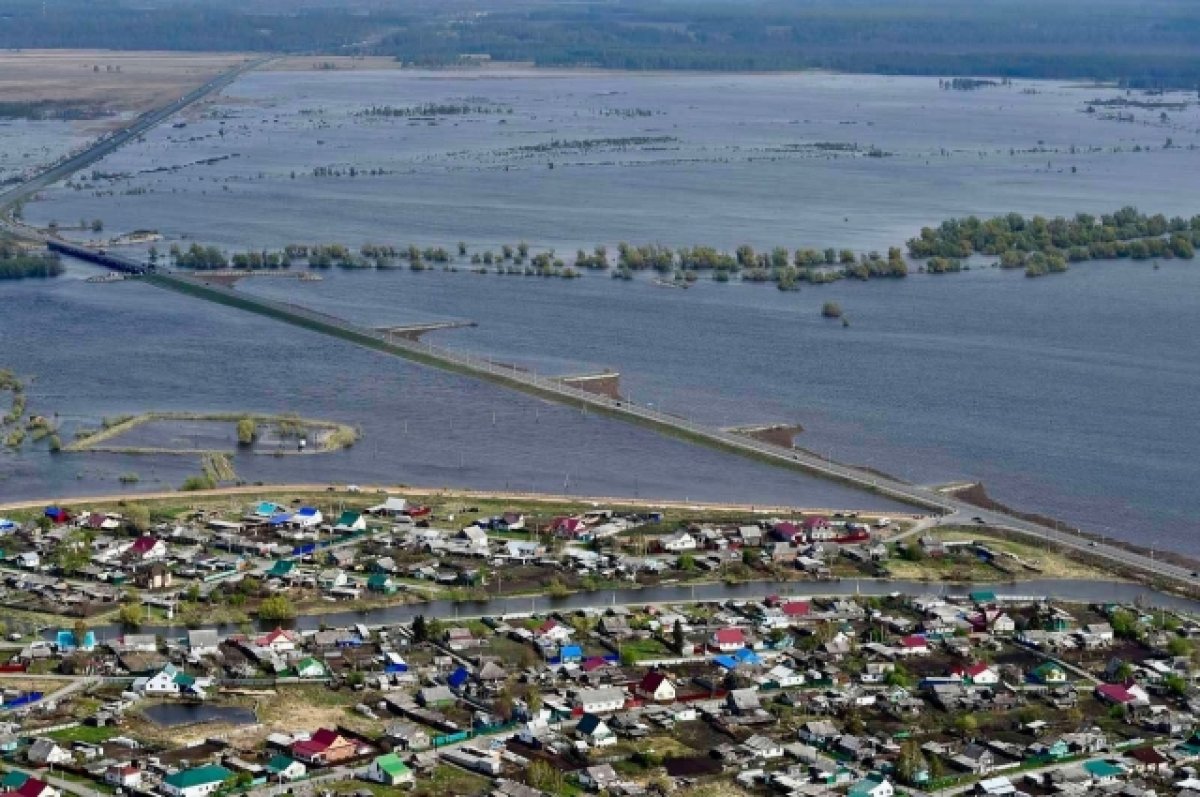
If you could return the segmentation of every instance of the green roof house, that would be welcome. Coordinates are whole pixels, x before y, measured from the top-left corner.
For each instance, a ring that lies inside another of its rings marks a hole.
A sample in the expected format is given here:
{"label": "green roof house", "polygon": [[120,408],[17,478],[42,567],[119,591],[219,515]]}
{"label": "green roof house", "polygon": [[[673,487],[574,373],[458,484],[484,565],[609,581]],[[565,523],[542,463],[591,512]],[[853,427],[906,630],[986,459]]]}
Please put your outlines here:
{"label": "green roof house", "polygon": [[970,600],[977,605],[986,605],[995,604],[997,600],[997,596],[993,591],[973,591],[969,593]]}
{"label": "green roof house", "polygon": [[1067,674],[1063,668],[1053,662],[1045,662],[1032,670],[1031,675],[1032,679],[1042,684],[1049,685],[1056,685],[1066,683],[1068,679]]}
{"label": "green roof house", "polygon": [[163,778],[163,791],[173,797],[204,797],[218,790],[224,782],[234,775],[231,771],[219,765],[206,765],[176,772]]}
{"label": "green roof house", "polygon": [[853,784],[848,793],[848,797],[893,797],[894,791],[892,784],[883,776],[873,774]]}
{"label": "green roof house", "polygon": [[375,759],[369,768],[366,777],[370,780],[383,784],[393,786],[404,785],[414,782],[414,772],[394,753],[389,753]]}
{"label": "green roof house", "polygon": [[266,769],[271,777],[281,782],[286,781],[292,781],[304,777],[307,773],[306,765],[285,755],[276,755],[266,765]]}
{"label": "green roof house", "polygon": [[385,573],[374,573],[368,578],[367,587],[369,591],[380,593],[387,595],[391,595],[397,592],[397,586],[394,580]]}
{"label": "green roof house", "polygon": [[21,788],[30,777],[24,773],[15,770],[6,773],[0,781],[0,789],[6,792],[15,792]]}
{"label": "green roof house", "polygon": [[1101,759],[1097,759],[1084,762],[1083,768],[1094,781],[1100,783],[1106,783],[1115,781],[1120,777],[1125,774],[1125,770],[1121,767]]}
{"label": "green roof house", "polygon": [[284,578],[290,575],[295,565],[292,560],[275,560],[273,567],[265,572],[268,577]]}
{"label": "green roof house", "polygon": [[295,667],[297,677],[302,678],[323,678],[328,675],[328,671],[325,665],[317,659],[312,657],[307,657],[298,662]]}
{"label": "green roof house", "polygon": [[364,516],[360,513],[348,510],[341,513],[334,527],[335,531],[345,533],[363,531],[366,529],[366,522]]}

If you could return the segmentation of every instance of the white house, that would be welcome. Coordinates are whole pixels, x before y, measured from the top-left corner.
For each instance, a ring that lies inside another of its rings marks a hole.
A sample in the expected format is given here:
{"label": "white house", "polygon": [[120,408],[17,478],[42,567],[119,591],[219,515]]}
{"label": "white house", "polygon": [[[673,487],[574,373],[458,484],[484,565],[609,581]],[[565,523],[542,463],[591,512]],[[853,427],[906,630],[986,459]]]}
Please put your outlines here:
{"label": "white house", "polygon": [[648,671],[636,687],[636,692],[640,697],[659,702],[669,702],[674,700],[676,696],[676,687],[666,673],[660,670]]}
{"label": "white house", "polygon": [[970,665],[958,666],[951,670],[952,675],[977,686],[987,686],[999,684],[1000,679],[999,673],[985,662],[978,662]]}
{"label": "white house", "polygon": [[612,687],[581,689],[576,693],[575,704],[582,712],[594,714],[617,711],[624,707],[627,695],[623,689]]}
{"label": "white house", "polygon": [[747,643],[744,631],[741,628],[732,627],[719,629],[712,634],[711,643],[713,647],[722,652],[734,652],[743,649]]}
{"label": "white house", "polygon": [[394,517],[402,515],[408,511],[407,500],[403,498],[393,496],[389,496],[383,503],[372,507],[367,510],[369,513],[389,517]]}
{"label": "white house", "polygon": [[580,720],[576,727],[576,735],[594,747],[602,747],[616,744],[618,740],[615,734],[601,718],[591,713],[586,713]]}
{"label": "white house", "polygon": [[32,743],[26,753],[26,757],[30,763],[37,765],[51,765],[71,762],[73,758],[69,750],[60,746],[51,740],[44,738],[39,738]]}
{"label": "white house", "polygon": [[772,683],[778,688],[784,689],[802,686],[805,682],[805,678],[804,674],[781,664],[774,667],[764,675],[763,680],[767,683]]}
{"label": "white house", "polygon": [[781,743],[766,736],[756,734],[750,737],[741,746],[754,757],[763,760],[770,760],[782,758],[784,751]]}
{"label": "white house", "polygon": [[552,619],[548,619],[536,630],[535,634],[540,641],[561,644],[569,641],[573,633],[573,629],[560,623]]}
{"label": "white house", "polygon": [[660,543],[663,550],[668,552],[677,553],[696,550],[697,546],[697,541],[691,534],[686,531],[681,531],[663,538]]}
{"label": "white house", "polygon": [[276,653],[283,653],[292,651],[296,649],[297,641],[297,635],[293,632],[278,628],[273,631],[257,639],[255,644],[259,647],[266,648]]}
{"label": "white house", "polygon": [[210,629],[188,630],[188,640],[189,652],[195,656],[209,656],[216,655],[219,649],[220,639],[217,631]]}
{"label": "white house", "polygon": [[305,529],[309,529],[319,527],[324,521],[323,513],[319,509],[308,506],[302,506],[292,515],[292,522],[299,527]]}
{"label": "white house", "polygon": [[28,569],[37,569],[40,565],[40,555],[36,552],[23,552],[16,555],[15,559],[17,566]]}
{"label": "white house", "polygon": [[142,780],[142,773],[136,766],[126,765],[122,766],[111,766],[105,771],[104,780],[109,785],[126,789],[140,787]]}

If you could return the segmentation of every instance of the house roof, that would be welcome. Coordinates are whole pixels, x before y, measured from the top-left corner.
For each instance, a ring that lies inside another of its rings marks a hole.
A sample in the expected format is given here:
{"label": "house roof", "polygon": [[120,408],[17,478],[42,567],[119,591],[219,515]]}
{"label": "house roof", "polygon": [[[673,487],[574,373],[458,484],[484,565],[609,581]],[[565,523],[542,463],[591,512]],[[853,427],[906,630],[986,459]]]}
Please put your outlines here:
{"label": "house roof", "polygon": [[158,541],[155,537],[144,535],[137,538],[131,545],[129,550],[136,553],[146,553],[152,550],[157,545]]}
{"label": "house roof", "polygon": [[297,637],[294,632],[277,627],[276,629],[257,639],[257,644],[261,646],[266,646],[281,640],[295,642]]}
{"label": "house roof", "polygon": [[908,648],[927,648],[927,641],[925,637],[920,635],[909,635],[900,639],[901,646]]}
{"label": "house roof", "polygon": [[374,763],[382,771],[393,777],[402,776],[410,771],[408,766],[394,753],[389,753],[375,759]]}
{"label": "house roof", "polygon": [[1098,695],[1112,702],[1121,704],[1133,702],[1136,699],[1123,684],[1101,684],[1095,689]]}
{"label": "house roof", "polygon": [[810,612],[811,608],[810,604],[806,601],[789,601],[782,604],[781,609],[784,614],[789,617],[802,616],[806,615]]}
{"label": "house roof", "polygon": [[286,771],[289,768],[298,763],[293,759],[288,756],[280,754],[275,756],[266,764],[266,768],[273,773],[278,773]]}
{"label": "house roof", "polygon": [[22,797],[37,797],[48,788],[50,788],[48,784],[35,777],[29,777],[16,789],[16,793],[22,795]]}
{"label": "house roof", "polygon": [[715,641],[719,644],[744,644],[745,640],[745,632],[740,628],[732,627],[719,629],[715,632],[714,637]]}
{"label": "house roof", "polygon": [[347,510],[341,513],[336,524],[338,526],[349,526],[353,525],[359,521],[361,517],[359,513]]}
{"label": "house roof", "polygon": [[1099,759],[1084,762],[1083,767],[1088,774],[1094,777],[1101,778],[1116,777],[1124,774],[1124,769],[1107,761]]}
{"label": "house roof", "polygon": [[163,782],[177,789],[191,788],[211,783],[224,781],[233,774],[230,770],[218,765],[206,765],[179,771],[163,778]]}
{"label": "house roof", "polygon": [[659,688],[663,683],[669,680],[667,676],[663,671],[657,670],[653,670],[646,673],[639,684],[639,689],[649,692],[653,692]]}
{"label": "house roof", "polygon": [[991,670],[991,666],[984,662],[977,662],[967,666],[959,666],[954,668],[951,672],[957,675],[963,675],[967,677],[974,678],[982,674]]}
{"label": "house roof", "polygon": [[1147,765],[1159,765],[1167,763],[1167,759],[1152,746],[1146,746],[1133,749],[1128,751],[1127,755],[1141,763]]}
{"label": "house roof", "polygon": [[600,728],[605,725],[602,719],[595,714],[585,713],[576,726],[578,732],[583,734],[592,735]]}

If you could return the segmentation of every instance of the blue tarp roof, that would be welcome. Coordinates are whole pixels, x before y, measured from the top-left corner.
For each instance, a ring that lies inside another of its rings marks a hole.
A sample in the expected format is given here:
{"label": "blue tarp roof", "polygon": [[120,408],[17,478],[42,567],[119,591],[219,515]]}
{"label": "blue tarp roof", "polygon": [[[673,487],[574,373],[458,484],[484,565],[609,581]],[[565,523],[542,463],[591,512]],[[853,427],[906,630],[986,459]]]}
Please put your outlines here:
{"label": "blue tarp roof", "polygon": [[741,663],[756,665],[761,663],[761,658],[753,651],[748,648],[743,648],[732,655]]}
{"label": "blue tarp roof", "polygon": [[470,676],[468,671],[463,667],[460,666],[448,676],[447,681],[448,685],[456,688],[461,686],[467,682]]}
{"label": "blue tarp roof", "polygon": [[575,658],[576,659],[582,659],[583,653],[581,646],[577,645],[567,645],[560,648],[559,654],[561,659]]}
{"label": "blue tarp roof", "polygon": [[719,666],[725,669],[734,669],[738,666],[739,662],[737,659],[730,655],[723,654],[715,657],[714,662]]}
{"label": "blue tarp roof", "polygon": [[278,514],[271,517],[268,521],[270,525],[281,525],[292,520],[292,515],[285,513],[283,514]]}
{"label": "blue tarp roof", "polygon": [[313,507],[304,506],[297,510],[297,515],[304,516],[312,516],[317,514],[318,510]]}

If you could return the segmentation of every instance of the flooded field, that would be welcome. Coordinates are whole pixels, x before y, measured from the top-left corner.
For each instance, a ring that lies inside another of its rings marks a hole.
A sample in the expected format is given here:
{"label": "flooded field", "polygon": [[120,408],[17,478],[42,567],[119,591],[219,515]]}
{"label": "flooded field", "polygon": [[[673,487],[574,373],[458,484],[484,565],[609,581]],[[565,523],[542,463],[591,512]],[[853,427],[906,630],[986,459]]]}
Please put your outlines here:
{"label": "flooded field", "polygon": [[[626,397],[721,425],[799,423],[806,448],[923,483],[981,479],[997,499],[1123,538],[1198,553],[1194,452],[1200,445],[1193,400],[1200,388],[1199,267],[1183,261],[1077,264],[1066,274],[1033,281],[977,263],[971,272],[780,291],[762,285],[700,283],[685,292],[593,273],[572,281],[470,274],[468,256],[525,240],[536,253],[616,242],[883,249],[950,215],[1110,212],[1125,204],[1171,215],[1200,211],[1200,114],[1194,96],[1130,94],[1111,88],[1029,81],[966,92],[942,89],[937,79],[859,76],[379,71],[251,73],[203,110],[156,130],[25,209],[32,221],[103,218],[107,235],[152,228],[166,237],[156,246],[210,244],[232,251],[321,243],[468,247],[456,273],[330,270],[323,281],[248,280],[237,289],[308,305],[370,326],[472,320],[478,327],[435,333],[434,340],[552,374],[618,370]],[[38,339],[26,326],[56,319],[71,351],[34,356],[15,346],[7,364],[39,378],[45,406],[72,418],[163,407],[322,411],[365,430],[356,448],[327,457],[235,463],[244,479],[394,478],[418,482],[739,500],[854,501],[844,492],[469,382],[389,361],[277,325],[137,287],[59,284],[0,288],[18,314],[17,341]],[[0,491],[28,494],[83,489],[134,466],[116,457],[65,462],[29,451],[0,458]],[[161,462],[151,468],[159,484],[178,483],[190,464]],[[128,340],[112,309],[134,313],[145,339]],[[848,327],[819,317],[825,299],[842,304]],[[74,374],[96,372],[85,390],[60,373],[65,358]]]}

